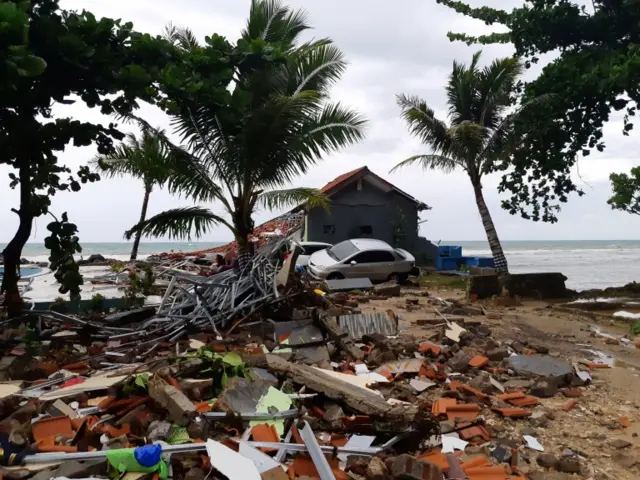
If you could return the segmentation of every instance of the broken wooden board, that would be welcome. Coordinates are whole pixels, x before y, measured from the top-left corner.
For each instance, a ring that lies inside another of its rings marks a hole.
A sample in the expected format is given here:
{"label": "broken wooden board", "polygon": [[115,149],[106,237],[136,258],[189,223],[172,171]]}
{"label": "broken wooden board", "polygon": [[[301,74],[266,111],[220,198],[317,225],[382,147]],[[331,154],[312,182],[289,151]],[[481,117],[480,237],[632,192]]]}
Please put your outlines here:
{"label": "broken wooden board", "polygon": [[266,355],[270,371],[285,374],[294,382],[305,386],[312,391],[319,392],[330,398],[344,403],[357,413],[401,421],[411,421],[417,412],[417,407],[407,408],[389,405],[378,392],[349,383],[342,380],[324,370],[304,365],[293,364],[274,355]]}
{"label": "broken wooden board", "polygon": [[85,392],[100,390],[106,390],[129,377],[125,375],[112,377],[104,376],[98,376],[87,378],[84,382],[64,388],[45,393],[39,397],[39,401],[47,401],[74,395]]}

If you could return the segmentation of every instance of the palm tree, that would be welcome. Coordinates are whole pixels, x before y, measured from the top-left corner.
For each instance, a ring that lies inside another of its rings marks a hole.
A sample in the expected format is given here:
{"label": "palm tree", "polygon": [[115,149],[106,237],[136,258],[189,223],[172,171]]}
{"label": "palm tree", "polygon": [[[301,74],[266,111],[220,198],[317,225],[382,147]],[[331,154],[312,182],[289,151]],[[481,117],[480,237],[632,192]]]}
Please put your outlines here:
{"label": "palm tree", "polygon": [[[282,61],[272,62],[252,70],[244,68],[234,72],[234,83],[229,104],[221,110],[219,105],[210,105],[196,93],[191,101],[179,101],[171,114],[176,131],[181,137],[184,147],[170,146],[181,159],[171,173],[168,182],[169,191],[178,192],[196,202],[220,202],[225,213],[217,214],[204,207],[187,207],[168,210],[136,225],[128,234],[139,233],[145,236],[167,236],[180,239],[200,236],[214,225],[223,225],[229,228],[237,241],[239,254],[247,253],[249,236],[253,229],[252,215],[259,206],[273,209],[305,203],[309,207],[328,206],[328,200],[319,190],[308,188],[284,188],[319,161],[324,153],[338,150],[363,138],[365,121],[358,113],[329,100],[330,89],[347,67],[343,54],[328,38],[301,43],[298,36],[309,28],[304,11],[293,11],[274,0],[253,0],[246,29],[242,33],[243,40],[250,42],[256,40],[276,44],[282,55]],[[170,27],[166,35],[186,52],[192,51],[201,54],[203,49],[189,30]]]}
{"label": "palm tree", "polygon": [[432,149],[431,153],[413,156],[399,163],[392,171],[408,165],[417,164],[425,169],[436,169],[448,173],[460,168],[466,172],[474,189],[475,199],[498,273],[508,273],[508,265],[495,227],[483,195],[482,184],[483,175],[491,172],[498,162],[506,162],[522,140],[521,130],[514,128],[531,103],[507,115],[507,111],[513,103],[512,96],[523,67],[519,60],[512,58],[497,59],[483,69],[479,68],[478,63],[480,56],[479,52],[474,55],[469,67],[455,62],[446,88],[449,118],[449,124],[435,117],[433,109],[423,100],[414,96],[398,95],[397,100],[410,131]]}
{"label": "palm tree", "polygon": [[[163,142],[163,132],[143,127],[139,139],[134,133],[129,133],[112,155],[98,155],[90,162],[94,170],[113,178],[127,176],[141,179],[144,186],[144,194],[139,223],[145,221],[147,214],[149,199],[154,187],[162,187],[167,180],[173,153]],[[137,258],[141,236],[141,232],[137,232],[135,236],[130,258],[132,261]]]}

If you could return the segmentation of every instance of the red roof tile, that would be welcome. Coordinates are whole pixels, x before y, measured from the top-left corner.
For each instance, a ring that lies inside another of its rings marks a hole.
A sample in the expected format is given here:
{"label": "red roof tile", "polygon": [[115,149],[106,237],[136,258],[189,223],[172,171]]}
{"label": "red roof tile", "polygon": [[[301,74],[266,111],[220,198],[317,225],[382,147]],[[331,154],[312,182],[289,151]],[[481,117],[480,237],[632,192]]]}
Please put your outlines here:
{"label": "red roof tile", "polygon": [[341,175],[337,177],[333,180],[320,189],[324,193],[334,188],[347,181],[354,176],[368,169],[364,166]]}

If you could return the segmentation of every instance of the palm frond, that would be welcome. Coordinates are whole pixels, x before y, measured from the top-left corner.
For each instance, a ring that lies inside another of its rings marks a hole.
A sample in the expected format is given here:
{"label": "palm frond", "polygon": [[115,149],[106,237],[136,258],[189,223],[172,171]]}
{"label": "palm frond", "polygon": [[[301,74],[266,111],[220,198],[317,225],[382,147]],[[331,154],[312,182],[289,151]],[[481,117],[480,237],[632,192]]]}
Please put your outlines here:
{"label": "palm frond", "polygon": [[165,39],[185,50],[191,50],[199,46],[199,43],[195,35],[192,30],[186,27],[177,27],[170,22],[165,28],[163,35]]}
{"label": "palm frond", "polygon": [[523,73],[524,67],[520,59],[507,57],[495,60],[478,74],[478,83],[477,104],[474,113],[475,120],[490,129],[495,127],[500,121],[501,116],[511,104],[511,97],[515,85],[518,79]]}
{"label": "palm frond", "polygon": [[282,209],[293,206],[304,204],[310,209],[318,207],[322,208],[328,211],[330,207],[330,198],[317,189],[309,188],[294,188],[290,189],[277,190],[261,193],[258,198],[258,202],[264,207],[270,210]]}
{"label": "palm frond", "polygon": [[260,150],[256,150],[255,158],[261,160],[252,165],[256,186],[265,189],[276,188],[291,181],[297,176],[305,173],[322,158],[325,153],[339,150],[364,138],[367,122],[361,115],[339,103],[324,105],[319,105],[320,110],[316,113],[299,110],[285,114],[279,113],[280,125],[277,131],[268,131],[261,134]]}
{"label": "palm frond", "polygon": [[448,134],[448,128],[444,122],[436,118],[433,110],[429,107],[425,101],[416,96],[397,95],[397,102],[402,111],[402,115],[409,128],[410,133],[418,138],[424,143],[431,146],[432,149],[437,152],[447,152],[451,150],[452,146],[451,138]]}
{"label": "palm frond", "polygon": [[214,214],[208,209],[197,207],[185,207],[165,211],[154,216],[137,224],[125,233],[125,239],[131,239],[133,235],[139,232],[145,237],[168,237],[172,239],[183,240],[190,240],[192,237],[199,238],[214,226],[220,224],[224,224],[233,231],[233,227],[224,219]]}
{"label": "palm frond", "polygon": [[249,17],[246,28],[242,31],[242,38],[247,39],[256,39],[260,38],[268,42],[275,43],[281,43],[282,47],[286,50],[294,46],[299,34],[310,28],[308,21],[308,14],[303,10],[292,10],[288,7],[283,5],[279,0],[252,0]]}
{"label": "palm frond", "polygon": [[408,158],[400,162],[390,170],[390,173],[394,173],[407,166],[418,165],[425,170],[439,170],[445,173],[451,173],[457,168],[466,168],[464,162],[453,158],[440,155],[430,154],[426,154],[424,155],[416,155]]}
{"label": "palm frond", "polygon": [[304,44],[288,57],[286,66],[280,71],[280,76],[284,81],[282,87],[275,86],[282,94],[294,96],[304,90],[313,90],[323,96],[327,94],[330,87],[338,81],[345,71],[347,64],[343,52],[334,44],[326,39]]}
{"label": "palm frond", "polygon": [[452,139],[452,143],[460,153],[461,156],[468,159],[476,158],[479,152],[482,151],[485,137],[485,129],[483,125],[469,121],[464,121],[451,127],[448,131],[448,136]]}

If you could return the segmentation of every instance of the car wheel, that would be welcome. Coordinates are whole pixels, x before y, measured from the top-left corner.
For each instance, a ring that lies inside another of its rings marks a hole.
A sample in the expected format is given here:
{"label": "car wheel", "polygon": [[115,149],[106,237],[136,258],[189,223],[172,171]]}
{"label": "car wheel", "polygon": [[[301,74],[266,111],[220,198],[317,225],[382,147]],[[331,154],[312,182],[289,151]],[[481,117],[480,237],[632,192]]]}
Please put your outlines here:
{"label": "car wheel", "polygon": [[403,283],[407,280],[408,276],[407,274],[393,273],[388,277],[388,281],[393,281],[399,284]]}
{"label": "car wheel", "polygon": [[327,280],[338,280],[346,278],[340,273],[335,272],[333,273],[332,273],[327,276]]}

